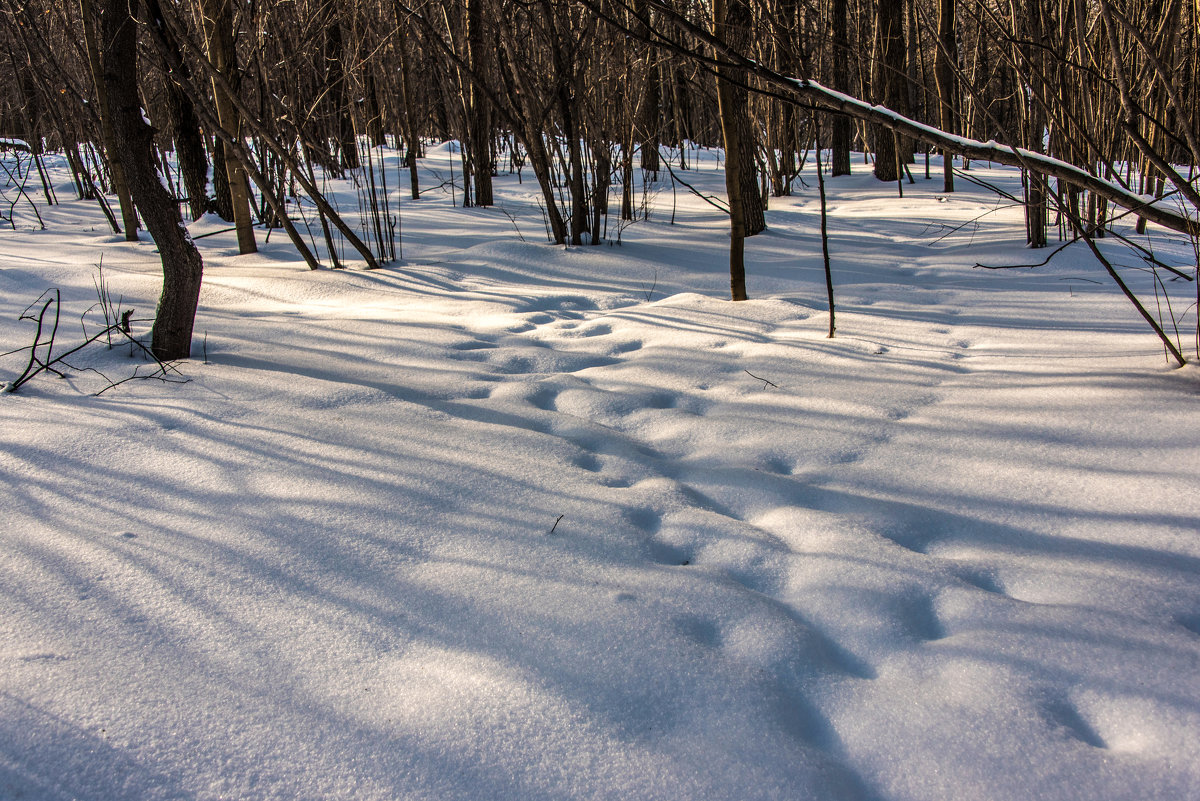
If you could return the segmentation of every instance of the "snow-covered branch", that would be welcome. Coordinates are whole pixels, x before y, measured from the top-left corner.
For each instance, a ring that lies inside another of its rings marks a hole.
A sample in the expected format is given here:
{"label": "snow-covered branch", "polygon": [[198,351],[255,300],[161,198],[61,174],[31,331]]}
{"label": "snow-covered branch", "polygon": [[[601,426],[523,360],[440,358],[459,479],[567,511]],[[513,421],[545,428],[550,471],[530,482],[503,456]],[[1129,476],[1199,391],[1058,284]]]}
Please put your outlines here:
{"label": "snow-covered branch", "polygon": [[794,87],[797,94],[814,105],[879,125],[919,141],[977,160],[986,160],[1026,169],[1070,183],[1085,189],[1164,227],[1192,235],[1200,235],[1200,220],[1194,215],[1186,215],[1157,203],[1154,197],[1140,195],[1068,162],[1045,154],[992,141],[984,142],[950,134],[935,127],[913,120],[887,108],[870,104],[807,79],[785,79]]}
{"label": "snow-covered branch", "polygon": [[[649,42],[702,62],[711,67],[717,65],[736,68],[763,81],[775,96],[843,114],[865,122],[872,123],[951,153],[1026,169],[1075,185],[1166,228],[1194,236],[1200,236],[1200,209],[1174,210],[1152,197],[1140,195],[1090,172],[1084,168],[1045,154],[993,141],[983,142],[956,135],[912,119],[884,106],[871,104],[808,79],[785,75],[741,54],[705,29],[682,16],[663,0],[647,0],[647,4],[664,20],[689,38],[712,49],[717,58],[701,53],[658,30],[651,30]],[[591,0],[579,0],[586,8],[612,23],[614,19]],[[631,13],[633,7],[622,3]]]}

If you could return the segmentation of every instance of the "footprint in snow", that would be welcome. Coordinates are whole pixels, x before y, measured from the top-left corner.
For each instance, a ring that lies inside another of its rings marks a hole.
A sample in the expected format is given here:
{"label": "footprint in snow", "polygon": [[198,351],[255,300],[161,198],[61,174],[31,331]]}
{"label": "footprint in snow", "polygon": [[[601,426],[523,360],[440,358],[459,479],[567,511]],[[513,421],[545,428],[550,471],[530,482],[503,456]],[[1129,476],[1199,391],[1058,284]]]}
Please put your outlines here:
{"label": "footprint in snow", "polygon": [[581,335],[585,337],[590,337],[610,334],[613,331],[611,325],[606,323],[599,323],[581,331]]}
{"label": "footprint in snow", "polygon": [[1107,744],[1097,731],[1092,727],[1080,712],[1067,698],[1059,697],[1053,697],[1042,702],[1040,710],[1045,719],[1052,727],[1064,729],[1072,738],[1095,748],[1108,748]]}

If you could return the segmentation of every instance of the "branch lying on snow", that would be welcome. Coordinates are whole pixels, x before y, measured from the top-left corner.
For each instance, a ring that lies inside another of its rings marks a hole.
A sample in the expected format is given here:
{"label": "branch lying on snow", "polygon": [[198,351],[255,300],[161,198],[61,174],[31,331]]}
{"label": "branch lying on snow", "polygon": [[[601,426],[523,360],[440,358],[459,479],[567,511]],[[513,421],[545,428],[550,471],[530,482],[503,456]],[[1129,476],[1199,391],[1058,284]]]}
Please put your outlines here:
{"label": "branch lying on snow", "polygon": [[873,106],[809,80],[792,79],[800,94],[818,105],[868,122],[872,122],[928,144],[978,160],[988,160],[1014,167],[1025,168],[1083,188],[1164,227],[1190,235],[1200,235],[1200,220],[1156,205],[1155,198],[1138,195],[1118,185],[1059,159],[1022,148],[999,144],[994,141],[985,142],[952,135],[910,119],[881,106]]}
{"label": "branch lying on snow", "polygon": [[[1142,196],[1069,163],[1045,154],[993,141],[983,142],[951,134],[907,117],[883,106],[873,105],[809,79],[787,76],[741,54],[704,28],[685,18],[663,0],[647,0],[645,4],[682,33],[711,48],[718,58],[707,56],[649,27],[650,35],[642,37],[615,18],[595,0],[580,0],[594,15],[630,35],[684,56],[708,67],[731,67],[758,78],[772,88],[765,93],[798,104],[807,104],[875,124],[918,141],[977,160],[985,160],[1028,170],[1073,184],[1166,228],[1193,236],[1200,236],[1200,217],[1174,211],[1157,204],[1155,198]],[[625,0],[616,0],[621,7],[640,18],[646,16]]]}
{"label": "branch lying on snow", "polygon": [[[65,379],[64,370],[96,373],[108,384],[93,394],[97,396],[131,380],[155,379],[168,383],[186,383],[191,380],[183,377],[173,363],[160,361],[150,349],[132,335],[131,328],[133,309],[122,311],[109,304],[105,289],[101,288],[101,305],[106,325],[89,335],[84,324],[84,342],[55,355],[54,351],[61,315],[61,292],[57,289],[47,290],[22,313],[19,319],[35,322],[36,328],[32,344],[0,355],[5,356],[29,350],[29,359],[24,369],[18,377],[2,385],[2,392],[13,393],[44,371]],[[136,367],[133,375],[114,381],[96,368],[75,366],[66,360],[94,343],[104,341],[111,350],[114,335],[130,343],[131,356],[135,350],[141,352],[155,368],[149,373],[140,373]]]}
{"label": "branch lying on snow", "polygon": [[1032,269],[1045,266],[1057,255],[1071,245],[1076,244],[1077,240],[1072,240],[1064,243],[1050,252],[1048,256],[1040,262],[1034,263],[1011,264],[997,265],[990,265],[977,262],[973,267],[989,270]]}
{"label": "branch lying on snow", "polygon": [[764,390],[768,385],[779,390],[780,387],[776,384],[766,379],[756,375],[752,373],[748,370],[744,370],[748,375],[757,380],[764,382]]}

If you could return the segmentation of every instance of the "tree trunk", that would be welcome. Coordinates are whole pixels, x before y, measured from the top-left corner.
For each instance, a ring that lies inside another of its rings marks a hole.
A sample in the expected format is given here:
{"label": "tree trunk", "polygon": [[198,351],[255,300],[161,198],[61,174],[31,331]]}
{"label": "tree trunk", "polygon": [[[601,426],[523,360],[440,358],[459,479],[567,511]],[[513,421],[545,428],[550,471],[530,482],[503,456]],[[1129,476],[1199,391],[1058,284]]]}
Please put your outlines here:
{"label": "tree trunk", "polygon": [[[849,62],[852,57],[847,34],[848,0],[832,0],[832,41],[833,49],[832,68],[832,88],[844,92],[849,91]],[[848,116],[831,114],[832,123],[831,146],[831,172],[833,176],[851,175],[851,160],[852,136],[851,121]]]}
{"label": "tree trunk", "polygon": [[420,194],[417,162],[420,147],[416,132],[415,115],[412,97],[409,63],[404,38],[397,45],[400,61],[402,102],[404,110],[404,119],[403,124],[406,143],[406,165],[409,169],[411,198],[418,201]]}
{"label": "tree trunk", "polygon": [[98,6],[95,0],[81,0],[81,16],[89,65],[94,84],[98,113],[101,124],[101,135],[112,181],[112,187],[119,200],[126,241],[138,241],[138,219],[121,160],[115,156],[119,151],[114,136],[108,94],[108,88],[103,76],[102,51],[95,29],[96,13],[102,6]]}
{"label": "tree trunk", "polygon": [[587,199],[586,194],[580,130],[575,118],[575,111],[570,91],[564,86],[560,89],[559,96],[560,113],[563,117],[564,134],[568,150],[569,191],[571,198],[571,214],[570,229],[572,245],[582,245],[582,234],[588,230]]}
{"label": "tree trunk", "polygon": [[325,27],[325,78],[329,94],[329,107],[336,140],[340,167],[349,170],[356,170],[361,166],[351,109],[351,102],[348,98],[346,71],[343,62],[344,56],[343,49],[344,35],[341,15],[334,9]]}
{"label": "tree trunk", "polygon": [[[1043,17],[1042,0],[1026,0],[1023,23],[1018,22],[1027,36],[1019,47],[1022,67],[1025,74],[1016,83],[1021,92],[1019,102],[1024,114],[1023,135],[1027,149],[1039,153],[1045,152],[1044,137],[1046,129],[1046,112],[1043,104],[1046,97],[1045,62],[1042,48],[1047,44]],[[1028,245],[1034,249],[1047,246],[1048,188],[1046,178],[1037,172],[1023,170],[1023,182],[1025,193],[1025,216]]]}
{"label": "tree trunk", "polygon": [[137,24],[130,12],[129,0],[98,0],[103,40],[106,46],[102,54],[102,75],[107,88],[107,112],[112,121],[116,159],[122,164],[131,193],[160,252],[164,277],[164,285],[152,331],[152,351],[161,360],[185,359],[190,355],[191,341],[202,278],[202,259],[184,228],[177,204],[164,187],[154,166],[152,129],[143,119],[137,83]]}
{"label": "tree trunk", "polygon": [[[956,104],[957,88],[955,82],[957,67],[957,43],[955,33],[955,0],[939,0],[938,43],[935,55],[935,76],[937,85],[939,102],[939,119],[942,130],[950,134],[957,133],[957,111]],[[953,153],[943,150],[944,170],[944,192],[954,192]]]}
{"label": "tree trunk", "polygon": [[369,64],[363,66],[364,72],[365,93],[364,100],[367,118],[366,122],[367,132],[373,147],[382,147],[387,145],[383,124],[383,117],[377,84],[374,72]]}
{"label": "tree trunk", "polygon": [[234,222],[233,203],[230,190],[230,186],[226,164],[226,153],[224,144],[219,137],[214,137],[212,143],[212,157],[213,167],[212,172],[213,194],[211,209],[225,222]]}
{"label": "tree trunk", "polygon": [[[232,87],[236,87],[238,80],[233,35],[233,18],[230,0],[201,0],[201,5],[209,57],[216,69]],[[244,170],[235,158],[222,158],[229,189],[233,220],[237,233],[240,254],[257,252],[249,201],[249,188]],[[237,138],[241,136],[241,122],[236,107],[224,91],[214,81],[213,88],[214,98],[221,127]]]}
{"label": "tree trunk", "polygon": [[657,64],[651,63],[646,72],[646,88],[641,109],[641,117],[639,126],[641,143],[641,169],[653,174],[656,178],[661,167],[659,149],[661,141],[661,90],[659,78],[659,70]]}
{"label": "tree trunk", "polygon": [[[745,91],[740,90],[729,80],[740,77],[724,68],[718,68],[717,91],[719,117],[726,151],[725,178],[728,198],[731,232],[729,257],[731,300],[738,301],[747,299],[744,253],[744,241],[747,234],[743,188],[743,175],[747,168],[743,161],[745,149],[742,139],[744,126],[738,124],[737,118],[748,116]],[[737,47],[736,31],[737,23],[744,23],[749,16],[749,7],[744,0],[714,0],[715,34],[732,47]]]}
{"label": "tree trunk", "polygon": [[167,111],[181,175],[188,198],[192,219],[198,219],[209,210],[209,200],[207,194],[208,172],[209,165],[198,118],[190,98],[173,82],[167,81],[165,87]]}
{"label": "tree trunk", "polygon": [[[475,84],[471,82],[469,87],[464,87],[467,97],[467,118],[468,143],[475,190],[475,206],[491,207],[494,203],[492,177],[493,169],[491,149],[492,127],[491,113],[487,102]],[[467,62],[474,73],[481,76],[488,74],[486,59],[488,52],[483,39],[483,0],[467,0]]]}
{"label": "tree trunk", "polygon": [[[901,91],[902,78],[905,74],[905,61],[906,57],[903,26],[904,0],[878,0],[874,41],[874,56],[872,71],[872,94],[874,102],[903,114],[907,114],[906,93]],[[874,149],[876,157],[874,174],[880,181],[896,182],[900,175],[900,161],[903,145],[891,131],[880,126],[873,126]]]}
{"label": "tree trunk", "polygon": [[[741,209],[744,236],[752,236],[766,229],[762,197],[759,185],[755,159],[756,139],[750,116],[748,92],[738,84],[745,81],[744,75],[736,71],[722,68],[717,70],[718,104],[720,121],[726,152],[726,179],[728,192],[738,194],[738,202]],[[717,21],[716,34],[728,45],[744,55],[749,49],[752,16],[748,0],[721,0],[714,5],[714,17]]]}

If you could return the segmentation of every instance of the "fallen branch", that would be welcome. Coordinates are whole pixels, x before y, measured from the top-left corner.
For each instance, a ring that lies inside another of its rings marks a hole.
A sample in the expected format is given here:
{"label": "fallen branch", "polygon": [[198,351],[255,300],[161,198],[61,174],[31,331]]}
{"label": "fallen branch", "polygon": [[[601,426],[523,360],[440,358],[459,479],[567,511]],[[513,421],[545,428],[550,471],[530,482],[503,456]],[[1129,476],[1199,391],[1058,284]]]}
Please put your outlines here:
{"label": "fallen branch", "polygon": [[764,378],[755,375],[748,370],[744,370],[748,375],[757,380],[764,382],[764,389],[768,385],[777,389],[781,388],[776,384]]}
{"label": "fallen branch", "polygon": [[[169,383],[187,383],[190,379],[184,378],[173,363],[160,360],[152,350],[132,335],[131,328],[133,310],[121,310],[112,306],[108,298],[107,289],[100,283],[100,304],[107,324],[90,334],[84,322],[84,341],[56,355],[55,350],[61,315],[61,294],[59,289],[47,290],[22,313],[19,319],[33,321],[36,327],[32,344],[1,354],[5,356],[29,350],[29,359],[21,373],[14,379],[5,383],[0,391],[14,393],[31,380],[46,371],[62,378],[66,377],[64,370],[96,373],[108,383],[94,394],[98,396],[111,389],[132,380],[155,379]],[[67,360],[92,344],[103,341],[110,350],[114,335],[130,344],[130,352],[139,351],[155,366],[150,373],[140,373],[140,366],[135,369],[133,375],[114,381],[95,367],[76,367]],[[140,320],[136,322],[153,322],[148,320]]]}

